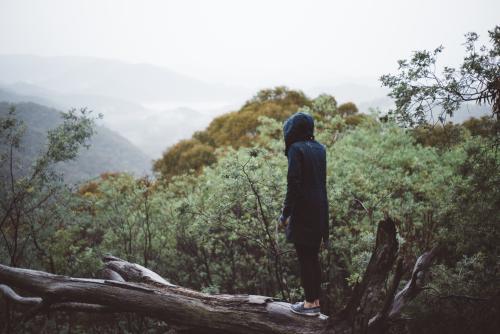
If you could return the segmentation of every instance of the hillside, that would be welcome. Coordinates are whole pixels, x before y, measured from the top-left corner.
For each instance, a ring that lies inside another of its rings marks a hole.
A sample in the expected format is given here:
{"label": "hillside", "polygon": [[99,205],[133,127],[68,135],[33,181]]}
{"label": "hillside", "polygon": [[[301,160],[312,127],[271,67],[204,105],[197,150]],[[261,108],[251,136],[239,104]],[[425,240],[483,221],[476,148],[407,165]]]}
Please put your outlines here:
{"label": "hillside", "polygon": [[[149,157],[123,137],[103,126],[96,126],[96,134],[92,137],[90,149],[82,149],[77,159],[60,165],[59,170],[64,173],[65,182],[74,183],[96,177],[105,172],[129,172],[139,176],[149,172],[151,162]],[[61,122],[59,112],[61,111],[38,104],[29,102],[15,103],[18,118],[25,122],[27,130],[22,143],[22,156],[19,161],[26,166],[43,147],[47,130],[55,127]],[[5,102],[0,102],[0,116],[4,116],[12,104]]]}
{"label": "hillside", "polygon": [[[147,107],[138,102],[101,95],[64,93],[23,82],[19,82],[6,85],[0,85],[0,101],[13,102],[33,102],[63,110],[75,107],[86,107],[96,112],[104,114],[103,125],[125,137],[147,154],[154,158],[160,157],[164,149],[182,139],[188,137],[194,132],[202,129],[208,125],[212,118],[232,108],[228,105],[218,107],[202,108],[173,107],[171,106]],[[183,106],[182,103],[173,105]]]}

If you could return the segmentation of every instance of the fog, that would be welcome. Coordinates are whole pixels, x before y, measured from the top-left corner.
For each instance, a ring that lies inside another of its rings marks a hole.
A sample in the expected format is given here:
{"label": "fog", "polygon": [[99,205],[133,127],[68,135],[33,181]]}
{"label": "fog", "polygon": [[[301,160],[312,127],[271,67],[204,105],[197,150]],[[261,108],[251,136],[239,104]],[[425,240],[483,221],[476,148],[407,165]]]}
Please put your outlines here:
{"label": "fog", "polygon": [[371,106],[387,107],[386,91],[381,88],[377,80],[380,75],[396,71],[396,60],[410,57],[413,50],[432,49],[443,44],[446,50],[441,58],[444,64],[457,64],[463,54],[463,34],[473,30],[484,36],[499,21],[500,2],[494,0],[456,1],[311,1],[236,1],[224,0],[202,1],[133,1],[1,0],[0,5],[0,87],[11,100],[29,98],[59,108],[87,106],[104,114],[104,124],[127,138],[153,158],[157,158],[166,147],[206,126],[214,116],[237,108],[259,89],[279,85],[300,89],[313,96],[323,92],[333,94],[340,102],[351,100],[366,109]]}

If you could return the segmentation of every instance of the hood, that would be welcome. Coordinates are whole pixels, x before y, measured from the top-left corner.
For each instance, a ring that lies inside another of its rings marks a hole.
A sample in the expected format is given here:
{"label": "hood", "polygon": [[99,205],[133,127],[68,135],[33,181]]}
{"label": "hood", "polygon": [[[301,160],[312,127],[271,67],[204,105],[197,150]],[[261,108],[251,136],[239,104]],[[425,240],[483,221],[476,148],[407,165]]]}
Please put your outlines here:
{"label": "hood", "polygon": [[285,145],[285,154],[287,157],[289,147],[294,143],[299,141],[310,140],[314,140],[314,121],[311,115],[307,114],[303,112],[297,112],[288,118],[285,122],[283,126],[283,130]]}

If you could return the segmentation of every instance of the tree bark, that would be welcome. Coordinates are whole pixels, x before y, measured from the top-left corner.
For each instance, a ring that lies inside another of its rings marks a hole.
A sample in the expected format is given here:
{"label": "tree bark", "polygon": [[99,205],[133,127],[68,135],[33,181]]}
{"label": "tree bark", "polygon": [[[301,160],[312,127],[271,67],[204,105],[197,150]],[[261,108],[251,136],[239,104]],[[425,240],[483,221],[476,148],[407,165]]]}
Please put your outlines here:
{"label": "tree bark", "polygon": [[109,311],[122,312],[131,312],[159,319],[173,325],[188,326],[201,332],[206,331],[224,333],[294,333],[303,328],[303,333],[317,332],[325,328],[326,320],[305,318],[295,315],[289,311],[289,304],[273,301],[269,297],[246,295],[209,295],[183,288],[169,286],[157,283],[149,285],[142,283],[123,282],[95,279],[83,279],[54,275],[39,271],[16,268],[0,265],[0,282],[29,292],[41,298],[36,304],[46,303],[46,307],[59,308],[68,303],[80,303],[85,309],[106,307]]}
{"label": "tree bark", "polygon": [[[378,328],[386,328],[387,321],[397,316],[403,307],[420,291],[419,276],[430,264],[433,258],[433,251],[424,254],[418,259],[410,281],[404,289],[396,294],[397,286],[402,275],[396,273],[393,284],[384,301],[382,287],[394,263],[397,250],[396,232],[393,220],[387,219],[379,223],[376,244],[369,264],[361,282],[354,290],[352,299],[344,311],[329,318],[323,315],[314,318],[301,316],[290,312],[290,304],[274,300],[270,297],[253,295],[231,295],[223,294],[211,295],[174,285],[147,268],[110,256],[104,257],[105,267],[100,274],[106,279],[84,279],[51,274],[45,272],[0,265],[0,291],[8,300],[18,304],[31,306],[30,317],[41,310],[51,310],[93,312],[130,312],[162,320],[172,326],[198,333],[352,333],[379,332]],[[33,297],[22,297],[11,288],[30,293]]]}

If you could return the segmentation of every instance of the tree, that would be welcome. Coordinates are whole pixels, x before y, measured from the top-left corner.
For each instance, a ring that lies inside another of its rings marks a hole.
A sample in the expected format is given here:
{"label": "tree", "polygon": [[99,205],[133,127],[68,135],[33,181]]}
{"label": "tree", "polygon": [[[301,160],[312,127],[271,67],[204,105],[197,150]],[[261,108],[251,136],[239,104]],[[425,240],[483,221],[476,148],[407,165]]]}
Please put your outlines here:
{"label": "tree", "polygon": [[[497,332],[500,325],[497,316],[500,296],[496,277],[499,269],[497,240],[500,233],[498,218],[500,184],[498,180],[500,131],[500,25],[496,27],[489,32],[490,46],[476,47],[479,36],[475,33],[466,33],[465,54],[462,64],[457,68],[445,67],[438,72],[437,57],[443,50],[442,45],[433,51],[419,51],[414,53],[412,59],[399,61],[399,71],[396,75],[388,74],[381,77],[382,84],[392,89],[389,95],[394,98],[396,107],[389,115],[402,125],[413,128],[412,133],[417,142],[424,145],[439,148],[437,157],[451,167],[445,177],[449,184],[432,198],[437,201],[445,201],[435,206],[441,211],[438,218],[432,210],[428,218],[437,242],[444,246],[443,263],[432,271],[433,281],[423,295],[420,303],[415,303],[413,312],[421,317],[420,323],[440,319],[441,324],[435,331],[462,332]],[[447,124],[447,118],[454,115],[461,105],[469,102],[491,105],[491,115],[480,120],[470,120],[461,125]],[[440,221],[440,226],[436,226],[432,221]]]}
{"label": "tree", "polygon": [[0,163],[1,176],[0,181],[0,231],[3,242],[0,251],[1,259],[8,255],[10,266],[19,266],[35,256],[25,256],[29,249],[41,256],[46,256],[45,251],[40,247],[42,233],[46,237],[50,236],[51,229],[57,218],[56,200],[63,195],[67,188],[62,182],[62,177],[53,169],[58,163],[76,158],[78,151],[81,147],[88,147],[88,141],[94,131],[94,119],[90,117],[90,111],[82,109],[78,112],[74,109],[62,114],[63,123],[47,133],[47,142],[44,150],[34,160],[30,167],[22,166],[17,159],[19,152],[22,148],[25,129],[22,122],[16,119],[16,112],[13,106],[5,117],[0,118],[0,146],[1,150]]}
{"label": "tree", "polygon": [[346,102],[348,103],[344,103],[338,107],[338,112],[341,116],[346,117],[351,116],[358,113],[358,109],[356,105],[355,104],[351,102]]}
{"label": "tree", "polygon": [[322,118],[333,117],[338,114],[337,101],[332,95],[322,94],[313,100],[312,107],[313,113],[318,116]]}
{"label": "tree", "polygon": [[467,102],[475,102],[479,104],[490,104],[492,108],[492,113],[498,120],[500,117],[500,26],[496,26],[489,34],[491,44],[489,48],[485,46],[476,47],[479,36],[473,32],[466,34],[465,49],[466,53],[463,62],[458,69],[451,67],[445,66],[440,74],[438,73],[437,58],[444,48],[440,46],[432,51],[416,51],[410,60],[398,60],[399,71],[396,75],[390,74],[383,75],[380,79],[383,85],[391,89],[389,96],[394,97],[396,108],[393,113],[397,120],[406,125],[411,126],[428,122],[435,123],[439,122],[443,123],[458,110],[461,104]]}

